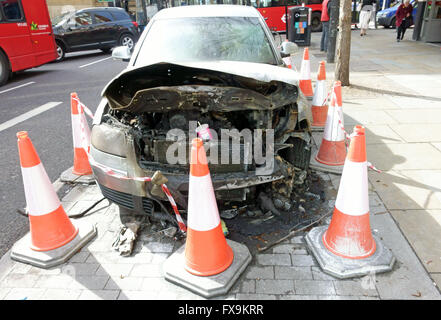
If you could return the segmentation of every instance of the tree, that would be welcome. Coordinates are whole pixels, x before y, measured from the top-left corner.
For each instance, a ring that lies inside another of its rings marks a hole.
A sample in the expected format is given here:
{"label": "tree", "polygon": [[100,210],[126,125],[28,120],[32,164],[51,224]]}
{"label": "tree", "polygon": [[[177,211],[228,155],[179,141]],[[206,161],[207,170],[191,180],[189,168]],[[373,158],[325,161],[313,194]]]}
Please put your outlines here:
{"label": "tree", "polygon": [[335,59],[336,40],[338,32],[339,12],[340,0],[329,0],[331,4],[330,5],[330,20],[328,40],[327,49],[327,62],[330,63],[334,63]]}
{"label": "tree", "polygon": [[351,36],[351,10],[352,0],[340,0],[339,32],[337,36],[337,49],[336,53],[335,76],[335,80],[341,81],[342,86],[349,86],[349,70],[350,58]]}

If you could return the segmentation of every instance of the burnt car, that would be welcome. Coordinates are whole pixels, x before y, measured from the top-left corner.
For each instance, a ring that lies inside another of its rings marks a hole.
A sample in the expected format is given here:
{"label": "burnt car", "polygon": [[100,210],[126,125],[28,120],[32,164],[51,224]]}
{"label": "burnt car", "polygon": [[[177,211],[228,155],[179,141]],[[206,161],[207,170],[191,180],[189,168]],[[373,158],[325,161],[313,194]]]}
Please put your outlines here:
{"label": "burnt car", "polygon": [[[126,47],[115,48],[113,57],[129,61],[127,68],[118,75],[103,89],[101,101],[96,112],[91,135],[92,168],[97,182],[104,196],[121,207],[169,221],[174,221],[173,211],[159,184],[165,182],[184,217],[187,206],[189,167],[188,156],[192,138],[196,136],[196,128],[207,124],[213,134],[219,138],[205,142],[213,185],[219,206],[235,203],[255,202],[261,188],[271,187],[287,196],[308,169],[310,156],[310,116],[307,100],[298,88],[298,73],[286,67],[282,59],[296,49],[294,43],[284,42],[279,50],[261,14],[253,7],[227,5],[182,6],[161,10],[150,20],[132,54]],[[145,182],[119,178],[103,170],[103,166],[127,177],[161,177],[151,182]],[[267,161],[263,163],[248,155],[261,141],[261,152]],[[239,133],[234,143],[221,139],[223,130]],[[230,161],[215,161],[225,155]],[[251,133],[254,140],[246,139],[246,132]],[[176,162],[176,156],[179,150],[184,152]]]}

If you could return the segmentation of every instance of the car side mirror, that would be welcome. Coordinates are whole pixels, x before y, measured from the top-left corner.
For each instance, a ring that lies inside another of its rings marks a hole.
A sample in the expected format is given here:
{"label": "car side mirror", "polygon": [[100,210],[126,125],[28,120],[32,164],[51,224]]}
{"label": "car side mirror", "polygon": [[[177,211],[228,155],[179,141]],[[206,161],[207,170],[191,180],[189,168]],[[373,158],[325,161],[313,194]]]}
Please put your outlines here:
{"label": "car side mirror", "polygon": [[131,52],[128,46],[119,46],[115,48],[114,48],[112,52],[112,56],[114,59],[118,59],[122,60],[126,62],[130,60],[131,56]]}
{"label": "car side mirror", "polygon": [[281,55],[282,57],[286,57],[290,55],[295,53],[297,51],[297,47],[293,42],[285,41],[281,43]]}

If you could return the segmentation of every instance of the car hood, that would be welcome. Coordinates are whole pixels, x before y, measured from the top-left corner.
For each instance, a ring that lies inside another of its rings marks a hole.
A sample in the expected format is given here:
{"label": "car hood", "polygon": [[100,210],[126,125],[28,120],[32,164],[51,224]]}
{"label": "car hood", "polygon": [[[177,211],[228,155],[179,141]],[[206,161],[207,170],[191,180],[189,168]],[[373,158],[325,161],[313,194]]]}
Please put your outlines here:
{"label": "car hood", "polygon": [[181,109],[204,108],[208,111],[212,110],[221,111],[231,111],[244,109],[273,109],[287,104],[296,102],[299,95],[298,85],[299,77],[298,73],[290,69],[278,66],[247,62],[222,61],[218,62],[205,62],[175,63],[163,62],[137,67],[128,67],[108,83],[101,94],[108,99],[111,108],[137,113],[142,112],[154,112],[167,111],[167,109]]}

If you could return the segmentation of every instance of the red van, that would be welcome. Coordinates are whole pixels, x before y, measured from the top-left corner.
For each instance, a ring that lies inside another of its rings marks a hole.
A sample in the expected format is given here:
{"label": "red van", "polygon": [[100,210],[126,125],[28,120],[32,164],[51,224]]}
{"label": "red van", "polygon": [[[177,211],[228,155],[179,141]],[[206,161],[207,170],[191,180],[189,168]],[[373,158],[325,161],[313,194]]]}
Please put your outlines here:
{"label": "red van", "polygon": [[45,0],[0,0],[0,85],[5,84],[11,73],[14,72],[39,66],[57,59],[56,46],[52,30],[52,26],[46,2]]}

